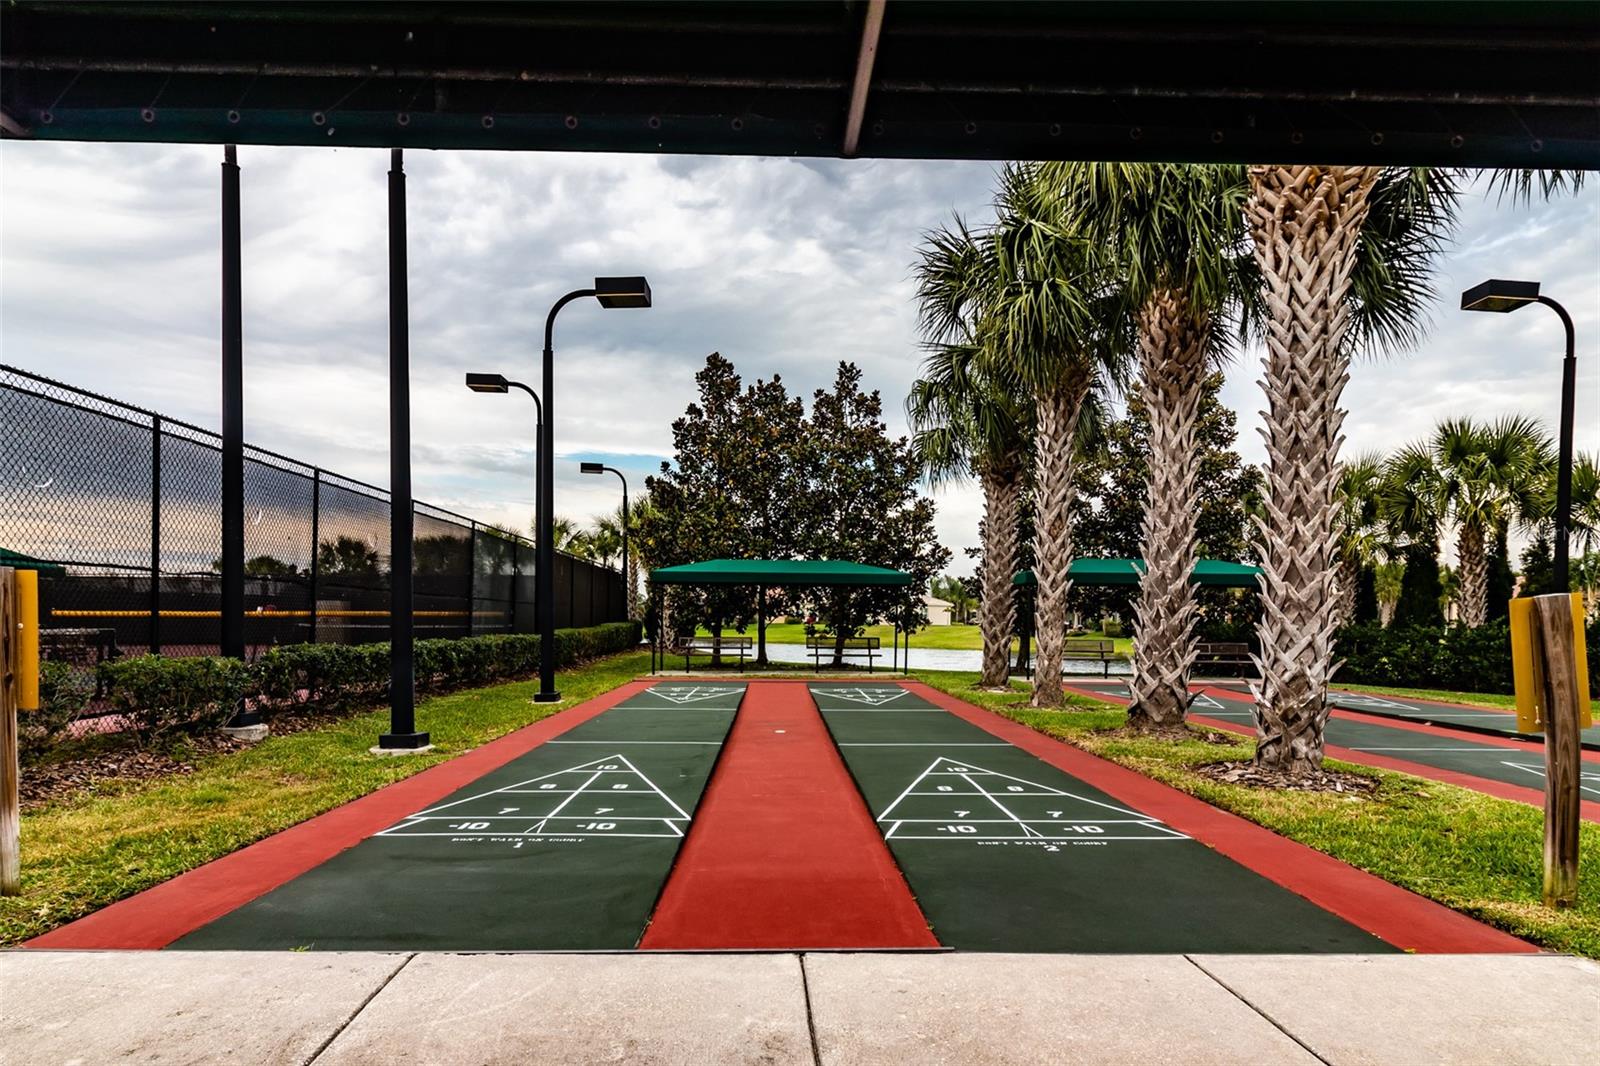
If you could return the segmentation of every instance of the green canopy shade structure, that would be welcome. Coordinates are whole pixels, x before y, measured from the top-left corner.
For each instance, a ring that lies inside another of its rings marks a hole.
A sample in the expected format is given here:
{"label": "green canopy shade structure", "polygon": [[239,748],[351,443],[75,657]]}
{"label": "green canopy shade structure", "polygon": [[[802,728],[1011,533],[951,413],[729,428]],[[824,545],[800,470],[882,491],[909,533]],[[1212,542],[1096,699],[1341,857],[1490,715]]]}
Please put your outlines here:
{"label": "green canopy shade structure", "polygon": [[24,554],[0,547],[0,567],[9,567],[14,569],[31,570],[54,576],[65,575],[65,567],[58,563],[44,561]]}
{"label": "green canopy shade structure", "polygon": [[[757,628],[758,632],[758,661],[765,661],[765,589],[780,587],[908,587],[915,581],[911,574],[890,568],[837,560],[779,559],[775,560],[717,559],[654,569],[650,573],[652,601],[659,586],[754,586],[758,588]],[[655,673],[658,648],[664,660],[665,649],[659,627],[652,641],[652,673]],[[897,626],[895,652],[898,657],[899,630]]]}
{"label": "green canopy shade structure", "polygon": [[655,569],[650,574],[651,582],[666,585],[756,585],[768,587],[829,586],[908,586],[914,581],[910,574],[889,568],[834,560],[766,560],[718,559]]}
{"label": "green canopy shade structure", "polygon": [[[1091,586],[1138,585],[1145,568],[1142,560],[1080,557],[1074,560],[1069,570],[1069,576],[1075,584]],[[1197,560],[1190,578],[1197,586],[1255,588],[1262,571],[1259,567],[1219,560]],[[1036,584],[1032,570],[1022,570],[1013,577],[1013,584],[1019,586]]]}

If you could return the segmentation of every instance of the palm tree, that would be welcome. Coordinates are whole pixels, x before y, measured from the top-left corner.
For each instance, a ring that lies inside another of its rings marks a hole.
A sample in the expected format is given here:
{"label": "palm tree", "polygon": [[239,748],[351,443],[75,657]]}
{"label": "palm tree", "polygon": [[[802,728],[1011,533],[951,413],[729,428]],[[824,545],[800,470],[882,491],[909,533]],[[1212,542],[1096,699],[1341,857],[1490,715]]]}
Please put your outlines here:
{"label": "palm tree", "polygon": [[1418,336],[1431,265],[1451,227],[1456,196],[1455,174],[1444,170],[1295,165],[1249,167],[1246,217],[1263,283],[1266,366],[1266,515],[1258,524],[1263,574],[1257,681],[1252,683],[1258,718],[1257,765],[1297,775],[1316,771],[1322,763],[1327,684],[1333,669],[1338,585],[1336,501],[1343,410],[1339,405],[1354,348],[1412,342]]}
{"label": "palm tree", "polygon": [[1007,684],[1009,640],[1017,625],[1012,580],[1018,561],[1018,520],[1030,449],[1028,411],[1017,391],[994,374],[994,354],[979,343],[980,325],[990,317],[999,274],[990,237],[974,236],[958,216],[953,226],[927,234],[917,269],[920,316],[924,331],[932,337],[919,379],[913,385],[907,401],[908,416],[930,481],[937,484],[969,476],[977,478],[983,494],[980,624],[983,651],[980,686],[1003,689]]}
{"label": "palm tree", "polygon": [[1391,621],[1400,595],[1403,578],[1404,563],[1400,561],[1385,561],[1377,564],[1374,577],[1375,592],[1378,602],[1380,626],[1387,628]]}
{"label": "palm tree", "polygon": [[995,358],[999,376],[1032,394],[1036,430],[1033,473],[1036,655],[1032,705],[1059,707],[1065,697],[1060,681],[1072,545],[1070,513],[1073,463],[1077,452],[1079,423],[1092,390],[1121,381],[1130,345],[1124,318],[1115,313],[1123,298],[1103,251],[1074,233],[1056,188],[1041,179],[1038,164],[1008,164],[1001,173],[994,244],[999,280],[991,314],[980,325],[980,338]]}
{"label": "palm tree", "polygon": [[1487,619],[1488,559],[1485,542],[1502,524],[1527,523],[1540,511],[1539,494],[1554,467],[1552,446],[1547,434],[1532,419],[1510,416],[1485,425],[1466,418],[1448,420],[1437,427],[1430,442],[1434,474],[1431,487],[1436,494],[1435,511],[1455,527],[1458,553],[1459,621],[1470,627],[1481,627]]}
{"label": "palm tree", "polygon": [[1227,347],[1227,334],[1217,326],[1248,288],[1239,284],[1250,261],[1242,242],[1243,168],[1162,164],[1061,163],[1042,166],[1042,179],[1059,189],[1066,213],[1081,236],[1113,254],[1137,340],[1139,391],[1150,420],[1150,448],[1143,529],[1144,574],[1135,606],[1138,632],[1130,689],[1129,724],[1139,729],[1180,726],[1192,699],[1187,685],[1196,652],[1198,605],[1190,576],[1195,562],[1199,462],[1196,428],[1206,378]]}
{"label": "palm tree", "polygon": [[1336,494],[1338,539],[1337,556],[1339,564],[1338,585],[1337,626],[1347,624],[1354,615],[1358,587],[1363,569],[1375,566],[1387,553],[1390,543],[1381,513],[1384,460],[1377,452],[1367,452],[1341,464]]}

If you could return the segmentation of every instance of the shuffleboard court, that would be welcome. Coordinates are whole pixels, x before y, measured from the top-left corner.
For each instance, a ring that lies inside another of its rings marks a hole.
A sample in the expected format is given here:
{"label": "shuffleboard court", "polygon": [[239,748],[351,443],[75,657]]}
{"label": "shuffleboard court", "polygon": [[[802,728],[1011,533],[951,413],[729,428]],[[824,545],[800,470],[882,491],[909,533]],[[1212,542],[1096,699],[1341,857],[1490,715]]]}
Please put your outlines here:
{"label": "shuffleboard court", "polygon": [[1387,952],[1393,946],[1155,819],[897,685],[817,685],[808,687],[847,765],[941,944],[964,950],[1114,952]]}
{"label": "shuffleboard court", "polygon": [[392,825],[316,868],[179,939],[173,946],[181,949],[450,950],[547,950],[624,949],[636,946],[686,833],[745,690],[745,685],[659,683]]}
{"label": "shuffleboard court", "polygon": [[[1515,714],[1509,711],[1430,701],[1398,696],[1330,690],[1328,696],[1329,703],[1339,708],[1384,717],[1415,721],[1468,731],[1542,742],[1541,734],[1524,734],[1517,731]],[[1600,724],[1583,729],[1579,735],[1583,746],[1592,750],[1600,750]]]}
{"label": "shuffleboard court", "polygon": [[[1338,705],[1326,724],[1325,739],[1330,746],[1345,750],[1333,756],[1357,762],[1368,756],[1401,761],[1542,792],[1545,786],[1544,753],[1535,743],[1514,743],[1447,727],[1423,732],[1406,723],[1391,724],[1339,713]],[[1238,727],[1254,728],[1253,700],[1248,692],[1208,682],[1196,695],[1190,714]],[[1584,800],[1600,801],[1600,756],[1585,751],[1580,791]],[[1072,687],[1126,700],[1125,686],[1076,683]],[[1452,776],[1452,783],[1467,783]]]}

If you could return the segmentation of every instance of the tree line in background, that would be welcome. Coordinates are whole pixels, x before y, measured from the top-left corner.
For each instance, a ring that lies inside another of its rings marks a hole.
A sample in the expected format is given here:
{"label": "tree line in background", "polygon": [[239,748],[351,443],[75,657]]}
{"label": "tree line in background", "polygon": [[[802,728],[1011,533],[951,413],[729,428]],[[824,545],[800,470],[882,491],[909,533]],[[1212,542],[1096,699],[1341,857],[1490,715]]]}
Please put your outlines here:
{"label": "tree line in background", "polygon": [[671,636],[687,636],[703,625],[714,634],[757,625],[757,661],[765,661],[765,619],[809,608],[838,643],[880,618],[912,630],[925,623],[922,596],[950,558],[934,533],[934,504],[917,491],[922,478],[922,458],[909,439],[889,436],[878,393],[862,391],[860,369],[840,362],[831,388],[815,390],[809,407],[776,375],[744,385],[730,360],[713,352],[696,376],[698,398],[672,426],[674,457],[647,481],[650,504],[636,521],[638,553],[649,569],[717,559],[826,559],[887,567],[910,573],[912,585],[900,588],[758,589],[743,586],[673,587],[660,591],[666,616],[657,622]]}
{"label": "tree line in background", "polygon": [[[1507,616],[1507,603],[1514,594],[1535,595],[1554,591],[1552,548],[1557,453],[1549,433],[1535,421],[1517,415],[1486,422],[1464,418],[1443,421],[1428,437],[1386,456],[1371,452],[1353,457],[1341,470],[1338,495],[1339,620],[1402,626],[1439,626],[1450,620],[1474,629]],[[1596,611],[1600,577],[1600,475],[1594,454],[1578,454],[1574,461],[1571,527],[1573,558],[1571,591],[1584,591],[1589,612]],[[1520,586],[1510,558],[1509,539],[1514,531],[1530,538],[1520,555]],[[1440,565],[1441,542],[1449,534],[1455,538],[1455,567]]]}
{"label": "tree line in background", "polygon": [[[1124,397],[1143,412],[1143,468],[1101,470],[1101,485],[1141,483],[1136,554],[1147,567],[1131,607],[1138,633],[1130,686],[1129,725],[1178,736],[1192,698],[1188,689],[1202,614],[1189,574],[1202,547],[1202,501],[1218,487],[1205,485],[1205,399],[1217,366],[1253,338],[1263,341],[1266,462],[1252,514],[1248,553],[1263,568],[1256,633],[1257,766],[1297,778],[1319,772],[1340,605],[1348,596],[1341,580],[1341,396],[1354,354],[1401,349],[1421,338],[1433,264],[1453,229],[1463,171],[1432,168],[1040,163],[1008,165],[1000,174],[992,223],[974,227],[960,218],[927,234],[915,269],[927,360],[907,406],[930,478],[972,477],[983,490],[981,625],[985,648],[982,685],[1006,684],[1006,643],[1015,623],[1011,576],[1027,553],[1036,577],[1034,705],[1058,707],[1071,562],[1099,514],[1075,505],[1097,424],[1113,399]],[[1496,178],[1502,195],[1552,194],[1578,181],[1560,173],[1514,172]],[[1112,518],[1101,544],[1128,547],[1127,522]],[[1025,551],[1019,535],[1027,500],[1030,525]]]}

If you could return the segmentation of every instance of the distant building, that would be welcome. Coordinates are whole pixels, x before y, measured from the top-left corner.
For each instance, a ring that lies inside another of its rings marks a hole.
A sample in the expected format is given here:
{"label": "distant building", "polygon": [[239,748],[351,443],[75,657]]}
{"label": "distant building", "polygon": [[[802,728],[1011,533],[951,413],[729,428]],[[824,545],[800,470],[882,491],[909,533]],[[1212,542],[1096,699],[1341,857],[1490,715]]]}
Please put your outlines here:
{"label": "distant building", "polygon": [[931,625],[950,625],[955,621],[953,604],[930,594],[925,594],[923,599],[925,612]]}

